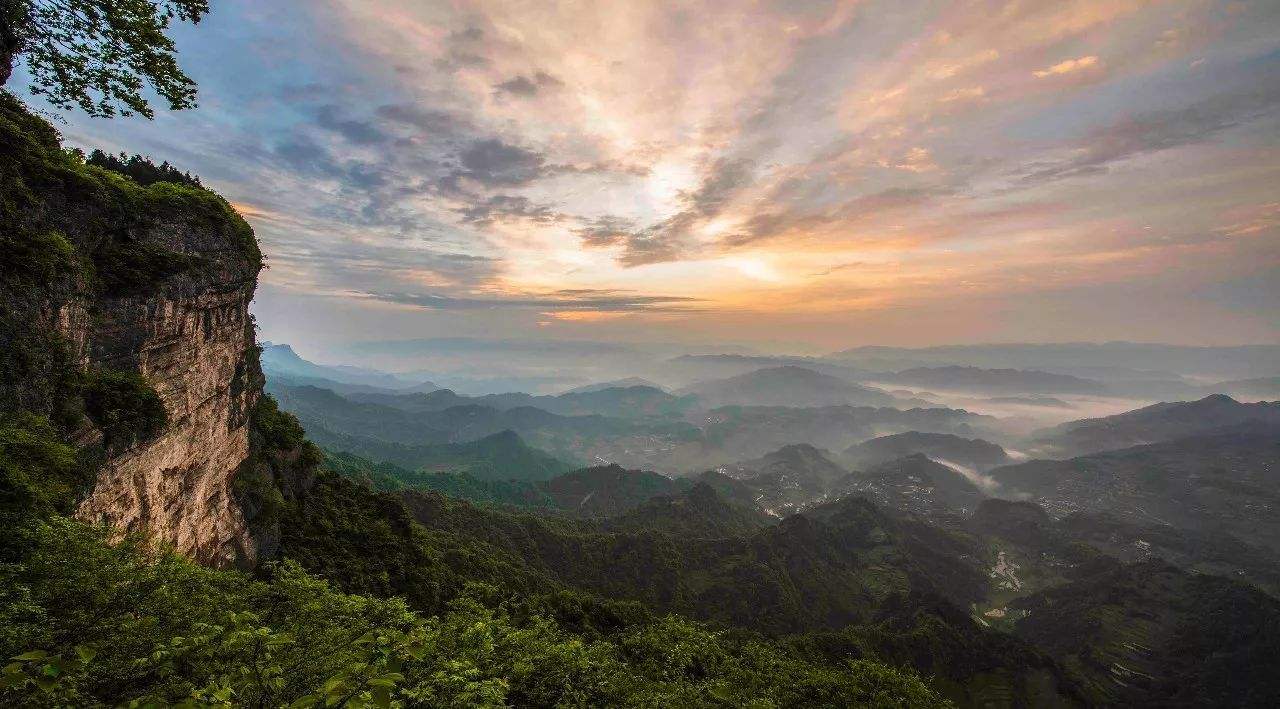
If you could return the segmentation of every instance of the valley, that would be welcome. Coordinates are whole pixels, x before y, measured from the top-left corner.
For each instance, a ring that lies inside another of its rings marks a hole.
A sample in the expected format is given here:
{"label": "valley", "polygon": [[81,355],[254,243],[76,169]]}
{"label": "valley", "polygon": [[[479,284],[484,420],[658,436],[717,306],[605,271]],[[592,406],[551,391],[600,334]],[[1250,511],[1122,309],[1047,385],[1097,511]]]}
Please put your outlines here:
{"label": "valley", "polygon": [[[511,467],[508,481],[482,480],[457,463],[448,472],[395,467],[342,453],[340,438],[327,465],[344,476],[398,495],[417,523],[428,529],[459,529],[555,583],[723,624],[784,635],[844,628],[845,637],[868,633],[875,623],[912,624],[926,608],[954,634],[996,633],[1028,644],[1021,651],[971,648],[996,663],[968,674],[916,659],[912,666],[937,678],[962,705],[978,701],[992,682],[1007,701],[1046,702],[1036,652],[1054,659],[1058,701],[1100,704],[1163,702],[1176,691],[1212,703],[1209,685],[1181,685],[1177,662],[1197,648],[1168,647],[1167,633],[1205,633],[1197,606],[1204,573],[1219,585],[1214,593],[1244,594],[1263,628],[1280,620],[1280,531],[1270,499],[1280,487],[1278,403],[1241,403],[1221,394],[1030,431],[999,417],[896,400],[897,407],[861,405],[857,371],[840,372],[849,387],[830,385],[834,373],[735,358],[732,366],[766,366],[670,393],[651,383],[592,387],[589,412],[575,401],[580,394],[460,396],[446,390],[429,393],[440,405],[414,404],[424,394],[350,394],[346,416],[373,399],[402,413],[379,428],[385,440],[410,435],[396,420],[428,427],[443,411],[467,421],[527,407],[541,410],[502,435],[534,451],[540,443],[577,471],[542,480]],[[1152,621],[1129,605],[1092,607],[1105,628],[1069,647],[1049,638],[1078,637],[1076,611],[1055,610],[1063,594],[1119,593],[1137,578],[1161,579],[1171,597],[1148,601],[1169,610]],[[1017,394],[1042,397],[1041,382],[1080,384],[1051,377],[1019,378],[999,369],[1000,389],[1030,381]],[[299,408],[299,419],[370,434],[317,409]],[[1059,458],[1028,459],[1024,451],[1059,451]],[[1260,645],[1244,652],[1245,662],[1263,662]],[[289,374],[278,374],[280,388],[288,405]],[[457,427],[442,435],[467,437],[473,429]],[[756,393],[769,406],[747,404]]]}
{"label": "valley", "polygon": [[1280,698],[1280,185],[1280,11],[1267,1],[1079,2],[492,2],[485,0],[275,3],[193,0],[0,0],[0,658],[0,708],[677,709],[946,709],[1277,708]]}

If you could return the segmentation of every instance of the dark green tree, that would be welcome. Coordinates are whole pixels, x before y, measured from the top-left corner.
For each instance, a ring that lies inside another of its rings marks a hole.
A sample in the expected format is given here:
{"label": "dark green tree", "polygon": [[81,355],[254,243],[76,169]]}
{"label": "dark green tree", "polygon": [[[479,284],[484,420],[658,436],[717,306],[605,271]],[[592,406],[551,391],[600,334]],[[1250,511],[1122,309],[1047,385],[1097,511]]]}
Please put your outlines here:
{"label": "dark green tree", "polygon": [[176,111],[195,106],[196,84],[178,67],[175,45],[167,32],[174,20],[196,23],[208,12],[208,0],[0,0],[0,86],[7,82],[16,60],[24,60],[31,77],[31,90],[63,110],[78,107],[92,116],[107,117],[138,114],[151,118],[154,114],[143,91],[148,85]]}

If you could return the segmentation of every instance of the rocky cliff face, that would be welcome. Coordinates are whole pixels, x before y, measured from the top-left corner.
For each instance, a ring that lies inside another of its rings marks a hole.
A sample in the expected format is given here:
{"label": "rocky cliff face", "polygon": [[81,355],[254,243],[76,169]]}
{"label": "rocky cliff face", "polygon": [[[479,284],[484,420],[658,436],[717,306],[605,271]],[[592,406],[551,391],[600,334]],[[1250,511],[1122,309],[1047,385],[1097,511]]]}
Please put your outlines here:
{"label": "rocky cliff face", "polygon": [[[78,505],[76,516],[127,530],[145,530],[172,544],[181,553],[215,565],[254,561],[255,549],[232,489],[234,471],[249,457],[249,413],[261,391],[253,385],[247,353],[254,342],[248,307],[253,285],[244,284],[223,292],[210,292],[190,297],[157,296],[104,304],[111,312],[109,331],[68,328],[67,336],[84,338],[91,344],[87,366],[135,367],[159,395],[167,414],[167,424],[156,437],[110,455],[98,472],[92,492]],[[124,339],[137,349],[112,353],[108,343]]]}
{"label": "rocky cliff face", "polygon": [[3,267],[0,288],[0,362],[7,369],[0,383],[0,411],[30,412],[52,421],[80,453],[80,467],[90,469],[66,512],[125,531],[144,531],[199,561],[215,565],[252,565],[259,550],[247,519],[256,512],[234,491],[237,472],[251,457],[251,418],[263,387],[249,306],[262,262],[250,228],[223,199],[193,184],[139,184],[125,176],[89,165],[60,148],[56,132],[10,97],[0,95],[0,183]]}

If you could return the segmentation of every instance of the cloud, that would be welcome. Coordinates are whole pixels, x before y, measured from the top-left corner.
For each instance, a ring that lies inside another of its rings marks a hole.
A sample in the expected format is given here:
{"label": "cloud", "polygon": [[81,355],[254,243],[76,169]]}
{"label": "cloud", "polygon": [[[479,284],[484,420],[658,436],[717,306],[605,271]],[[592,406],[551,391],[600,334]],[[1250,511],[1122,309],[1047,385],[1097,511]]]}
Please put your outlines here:
{"label": "cloud", "polygon": [[712,217],[719,213],[728,200],[740,189],[752,183],[754,162],[747,158],[721,158],[715,162],[708,174],[696,190],[680,195],[687,206],[687,212],[702,217]]}
{"label": "cloud", "polygon": [[594,219],[585,225],[572,230],[581,240],[584,246],[595,248],[602,248],[621,244],[636,231],[636,225],[630,220],[614,216],[607,216]]}
{"label": "cloud", "polygon": [[1113,163],[1145,154],[1203,142],[1222,132],[1274,113],[1280,104],[1280,81],[1273,80],[1245,91],[1220,94],[1179,109],[1150,112],[1096,129],[1076,145],[1073,157],[1054,161],[1034,163],[1025,167],[1022,181],[1036,183],[1106,172]]}
{"label": "cloud", "polygon": [[497,92],[525,98],[536,96],[540,91],[563,86],[563,82],[544,72],[538,71],[531,77],[518,75],[508,80],[495,85],[494,87]]}
{"label": "cloud", "polygon": [[484,226],[498,221],[511,220],[525,220],[544,225],[552,224],[566,220],[568,216],[548,206],[536,204],[526,197],[498,194],[478,203],[468,205],[457,210],[462,216],[464,222]]}
{"label": "cloud", "polygon": [[[935,199],[952,193],[948,188],[894,187],[876,192],[849,197],[843,201],[835,200],[820,211],[806,210],[799,206],[790,208],[770,206],[770,210],[754,214],[741,228],[720,238],[720,245],[726,248],[736,248],[776,239],[794,231],[805,230],[815,231],[836,227],[851,227],[906,211],[920,209]],[[784,199],[780,204],[787,205]]]}
{"label": "cloud", "polygon": [[1099,62],[1098,56],[1089,55],[1073,59],[1066,60],[1053,65],[1045,69],[1033,71],[1033,75],[1037,78],[1046,78],[1054,76],[1074,73],[1097,66]]}
{"label": "cloud", "polygon": [[596,218],[573,230],[585,246],[593,248],[622,247],[616,259],[618,264],[628,268],[678,260],[684,256],[697,241],[694,231],[709,220],[717,216],[740,190],[752,184],[754,163],[747,159],[720,159],[713,164],[695,189],[681,191],[678,196],[681,209],[669,217],[641,229],[632,221],[614,216]]}
{"label": "cloud", "polygon": [[[1275,3],[1189,4],[1176,12],[1138,0],[987,2],[955,8],[921,0],[805,3],[628,2],[575,6],[466,0],[435,4],[345,1],[299,5],[290,16],[308,30],[282,35],[272,17],[229,4],[225,21],[182,40],[190,58],[219,57],[201,67],[202,107],[153,122],[100,124],[71,117],[65,132],[72,143],[145,152],[189,167],[230,198],[251,205],[273,267],[264,278],[274,287],[329,293],[431,294],[494,310],[519,300],[510,323],[537,313],[578,313],[546,288],[633,288],[704,297],[695,307],[778,311],[888,307],[985,288],[994,293],[1076,282],[1102,267],[1138,283],[1135,263],[1178,264],[1172,243],[1206,244],[1179,273],[1202,272],[1209,248],[1227,271],[1266,256],[1276,214],[1243,208],[1274,203],[1276,79]],[[743,277],[756,260],[772,269],[776,282]],[[948,322],[960,336],[995,336],[995,317],[970,334]]]}
{"label": "cloud", "polygon": [[368,121],[353,120],[339,117],[340,109],[333,105],[324,105],[316,112],[316,125],[339,134],[351,142],[360,145],[374,145],[386,142],[389,138],[385,133],[372,123]]}
{"label": "cloud", "polygon": [[545,294],[521,294],[513,296],[498,295],[490,297],[461,297],[447,294],[380,291],[363,292],[357,295],[383,301],[436,310],[469,310],[501,308],[564,312],[583,312],[620,313],[653,311],[662,312],[694,312],[700,299],[680,296],[634,294],[612,290],[587,290],[556,291]]}
{"label": "cloud", "polygon": [[411,104],[384,104],[375,109],[375,115],[384,121],[413,128],[419,136],[436,140],[452,140],[464,135],[472,134],[477,131],[471,119],[453,112],[437,109],[433,109]]}
{"label": "cloud", "polygon": [[451,181],[462,177],[488,186],[511,186],[527,184],[545,173],[546,159],[543,155],[493,138],[474,141],[459,153],[458,158],[461,169],[450,176]]}

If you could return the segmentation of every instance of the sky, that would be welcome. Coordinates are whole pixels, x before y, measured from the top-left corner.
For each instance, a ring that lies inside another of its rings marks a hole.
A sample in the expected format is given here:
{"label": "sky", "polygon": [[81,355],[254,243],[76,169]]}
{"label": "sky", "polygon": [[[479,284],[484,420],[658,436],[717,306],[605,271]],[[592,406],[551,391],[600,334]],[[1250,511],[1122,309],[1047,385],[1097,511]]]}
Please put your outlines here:
{"label": "sky", "polygon": [[[200,86],[198,109],[107,121],[68,112],[61,127],[69,144],[148,154],[195,173],[236,205],[255,228],[269,260],[254,306],[264,338],[315,350],[352,341],[463,336],[637,342],[738,343],[768,351],[819,352],[866,344],[1135,340],[1193,344],[1280,343],[1280,2],[1004,0],[1000,1],[594,2],[347,0],[216,1],[204,22],[174,29],[181,64]],[[25,94],[21,70],[9,84]]]}

